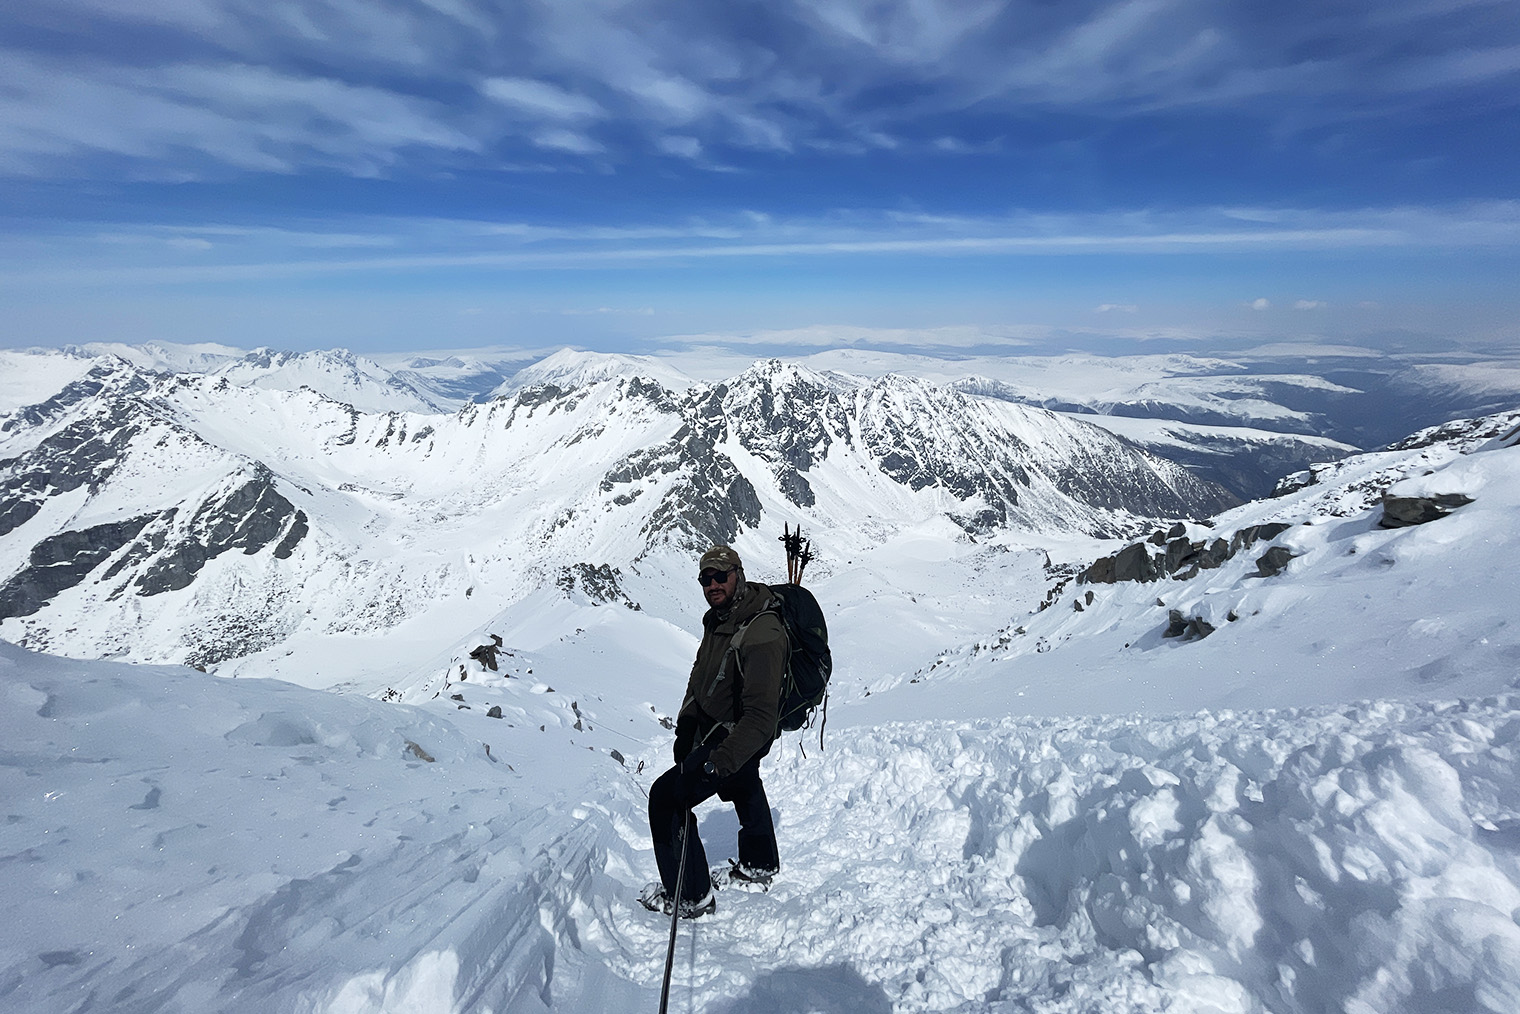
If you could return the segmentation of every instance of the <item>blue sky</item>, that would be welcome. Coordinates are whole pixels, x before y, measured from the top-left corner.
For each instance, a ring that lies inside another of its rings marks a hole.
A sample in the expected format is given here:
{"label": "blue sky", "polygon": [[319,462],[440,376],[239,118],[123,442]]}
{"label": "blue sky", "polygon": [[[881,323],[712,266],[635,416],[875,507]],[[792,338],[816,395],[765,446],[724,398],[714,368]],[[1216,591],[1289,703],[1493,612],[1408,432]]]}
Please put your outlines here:
{"label": "blue sky", "polygon": [[486,1],[482,0],[151,0],[48,0],[0,12],[0,341],[10,346],[92,340],[166,340],[383,350],[564,343],[636,351],[686,344],[983,348],[1161,342],[1215,349],[1243,341],[1453,341],[1476,348],[1515,348],[1520,258],[1520,10],[1512,0],[988,2],[977,0]]}

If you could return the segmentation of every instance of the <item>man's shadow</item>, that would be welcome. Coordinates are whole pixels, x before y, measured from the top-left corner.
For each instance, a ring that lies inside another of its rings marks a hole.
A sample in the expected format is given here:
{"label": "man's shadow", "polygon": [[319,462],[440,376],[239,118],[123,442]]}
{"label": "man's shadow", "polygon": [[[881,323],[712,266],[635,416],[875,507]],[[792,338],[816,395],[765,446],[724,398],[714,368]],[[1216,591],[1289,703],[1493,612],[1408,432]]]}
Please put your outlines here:
{"label": "man's shadow", "polygon": [[[754,981],[746,995],[727,1001],[714,1008],[715,1014],[890,1014],[892,1005],[884,989],[867,981],[851,966],[840,964],[816,968],[782,968],[763,974]],[[739,826],[737,815],[731,806],[721,804],[707,809],[699,818],[699,832],[708,850],[710,860],[735,853]],[[772,807],[772,819],[779,825],[779,812]]]}
{"label": "man's shadow", "polygon": [[[704,805],[698,816],[699,827],[698,832],[708,854],[709,862],[714,866],[726,866],[726,857],[737,857],[737,840],[740,827],[736,812],[732,806],[714,797],[713,806]],[[771,812],[772,821],[779,828],[780,812],[773,806]]]}
{"label": "man's shadow", "polygon": [[892,1005],[884,989],[867,981],[852,967],[842,964],[816,968],[786,968],[766,973],[755,980],[747,994],[714,1008],[715,1014],[891,1014]]}

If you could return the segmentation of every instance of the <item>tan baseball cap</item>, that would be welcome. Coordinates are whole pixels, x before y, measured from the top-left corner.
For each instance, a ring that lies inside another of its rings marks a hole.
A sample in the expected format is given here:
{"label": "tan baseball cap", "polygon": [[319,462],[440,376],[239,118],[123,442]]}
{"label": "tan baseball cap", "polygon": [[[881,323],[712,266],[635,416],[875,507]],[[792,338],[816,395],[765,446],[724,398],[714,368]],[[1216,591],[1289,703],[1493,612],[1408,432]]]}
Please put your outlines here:
{"label": "tan baseball cap", "polygon": [[743,565],[738,555],[730,546],[718,545],[712,547],[703,554],[699,563],[699,575],[704,571],[711,569],[727,571],[739,568]]}

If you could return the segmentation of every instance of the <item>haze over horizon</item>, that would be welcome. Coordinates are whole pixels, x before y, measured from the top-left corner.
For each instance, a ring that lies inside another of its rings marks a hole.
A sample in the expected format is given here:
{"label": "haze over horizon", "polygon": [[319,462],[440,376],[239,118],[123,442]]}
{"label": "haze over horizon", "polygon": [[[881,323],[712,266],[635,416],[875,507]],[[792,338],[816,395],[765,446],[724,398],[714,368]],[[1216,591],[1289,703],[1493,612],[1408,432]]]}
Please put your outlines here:
{"label": "haze over horizon", "polygon": [[1513,152],[1520,146],[1520,21],[1510,4],[1488,0],[1399,0],[1371,8],[1298,3],[1220,7],[1191,0],[1108,0],[1055,7],[1034,2],[532,3],[506,5],[473,0],[307,0],[274,8],[244,0],[181,0],[124,10],[98,0],[56,0],[0,12],[0,293],[8,322],[0,346],[160,341],[384,352],[483,345],[651,352],[710,347],[771,353],[843,346],[929,353],[1192,349],[1207,355],[1274,343],[1515,353],[1520,217]]}

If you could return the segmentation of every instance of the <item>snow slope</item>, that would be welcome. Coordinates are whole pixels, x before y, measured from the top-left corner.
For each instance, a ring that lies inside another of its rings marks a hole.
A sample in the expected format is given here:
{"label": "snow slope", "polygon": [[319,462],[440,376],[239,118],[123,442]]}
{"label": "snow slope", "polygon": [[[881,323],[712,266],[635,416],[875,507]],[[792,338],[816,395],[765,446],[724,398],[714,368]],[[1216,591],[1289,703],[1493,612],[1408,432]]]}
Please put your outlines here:
{"label": "snow slope", "polygon": [[[968,644],[945,644],[931,665],[882,674],[875,683],[856,690],[861,716],[890,717],[906,698],[924,718],[1000,712],[1012,698],[1021,714],[1056,715],[1103,711],[1163,714],[1193,707],[1200,701],[1227,708],[1302,706],[1384,697],[1479,696],[1512,686],[1520,672],[1520,629],[1515,622],[1514,562],[1520,557],[1520,450],[1515,433],[1520,411],[1489,419],[1466,435],[1460,426],[1436,429],[1403,447],[1356,456],[1316,470],[1317,478],[1288,495],[1241,506],[1187,532],[1198,547],[1256,524],[1286,522],[1289,530],[1193,577],[1109,584],[1075,584],[1068,573],[1045,596],[1049,606]],[[1438,521],[1410,528],[1382,529],[1381,497],[1389,490],[1404,496],[1463,492],[1475,501]],[[1167,637],[1173,612],[1215,628],[1201,641]],[[1293,554],[1282,574],[1263,577],[1257,561],[1275,546]],[[878,701],[877,694],[894,687],[903,693]]]}
{"label": "snow slope", "polygon": [[[803,758],[788,741],[766,765],[785,869],[769,894],[722,890],[716,915],[684,927],[674,974],[675,1009],[722,1011],[1511,1011],[1520,1000],[1520,753],[1520,698],[1503,696],[1460,703],[1392,704],[1170,718],[995,719],[832,726],[826,749]],[[515,1012],[653,1009],[667,924],[633,902],[653,868],[641,810],[669,733],[619,763],[562,735],[468,714],[326,694],[268,681],[214,680],[189,671],[56,660],[0,646],[5,823],[0,828],[0,1001],[8,1011]],[[732,846],[733,816],[717,804],[702,811],[702,830],[716,857]]]}

